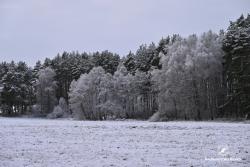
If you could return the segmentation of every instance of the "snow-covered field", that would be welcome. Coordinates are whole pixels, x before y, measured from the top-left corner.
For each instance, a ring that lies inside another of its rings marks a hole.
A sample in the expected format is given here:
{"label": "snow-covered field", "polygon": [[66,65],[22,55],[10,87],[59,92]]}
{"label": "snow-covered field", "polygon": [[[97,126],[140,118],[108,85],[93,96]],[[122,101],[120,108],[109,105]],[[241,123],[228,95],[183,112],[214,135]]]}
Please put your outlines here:
{"label": "snow-covered field", "polygon": [[98,166],[142,166],[140,167],[159,166],[225,166],[250,167],[250,124],[240,123],[189,122],[170,122],[154,123],[143,121],[83,121],[61,120],[29,119],[19,118],[0,118],[0,167],[14,167],[18,166],[43,167],[67,166],[71,167]]}

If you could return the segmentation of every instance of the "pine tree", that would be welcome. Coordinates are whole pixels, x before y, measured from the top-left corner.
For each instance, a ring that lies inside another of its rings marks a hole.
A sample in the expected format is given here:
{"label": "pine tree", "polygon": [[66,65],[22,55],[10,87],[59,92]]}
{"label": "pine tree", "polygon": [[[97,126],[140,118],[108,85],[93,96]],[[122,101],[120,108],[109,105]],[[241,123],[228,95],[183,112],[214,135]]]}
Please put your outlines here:
{"label": "pine tree", "polygon": [[16,64],[12,61],[11,63],[3,63],[1,66],[1,71],[0,75],[2,76],[0,81],[1,89],[1,103],[4,107],[3,108],[4,114],[8,115],[15,114],[23,114],[28,110],[28,106],[32,105],[34,102],[34,88],[33,90],[34,77],[31,69],[23,62],[18,62],[18,64]]}
{"label": "pine tree", "polygon": [[126,57],[123,64],[126,68],[131,74],[134,74],[136,70],[135,55],[130,51],[128,55]]}
{"label": "pine tree", "polygon": [[224,110],[232,114],[236,114],[236,116],[243,116],[250,113],[250,108],[250,53],[250,14],[245,19],[242,14],[235,22],[231,22],[226,33],[223,43],[223,49],[225,53],[224,60],[224,70],[226,78],[226,83],[228,92],[227,97],[227,101],[224,106]]}
{"label": "pine tree", "polygon": [[111,73],[109,74],[114,74],[115,70],[116,71],[120,61],[120,58],[118,54],[115,54],[110,52],[106,50],[107,51],[100,52],[102,53],[97,52],[93,54],[93,58],[92,61],[95,67],[100,67],[98,66],[102,67],[105,71],[106,72]]}

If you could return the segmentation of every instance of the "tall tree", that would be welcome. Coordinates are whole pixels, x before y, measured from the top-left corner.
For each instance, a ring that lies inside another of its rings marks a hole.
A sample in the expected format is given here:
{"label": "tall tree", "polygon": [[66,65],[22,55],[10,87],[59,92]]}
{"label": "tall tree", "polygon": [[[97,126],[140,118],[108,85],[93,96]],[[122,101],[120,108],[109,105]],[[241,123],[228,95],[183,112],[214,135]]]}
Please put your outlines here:
{"label": "tall tree", "polygon": [[114,74],[115,70],[116,71],[119,64],[120,58],[118,54],[115,54],[110,52],[106,50],[107,51],[100,52],[102,53],[97,52],[93,54],[93,60],[92,58],[93,63],[95,66],[96,67],[101,66],[105,71],[106,72],[113,74]]}
{"label": "tall tree", "polygon": [[38,78],[36,88],[37,103],[40,107],[42,116],[43,115],[45,115],[53,111],[54,107],[55,106],[57,102],[56,95],[56,83],[55,78],[54,78],[56,74],[55,73],[50,67],[47,67],[47,68],[40,70],[38,74],[39,77]]}
{"label": "tall tree", "polygon": [[186,119],[195,119],[199,120],[205,118],[205,119],[209,118],[214,119],[218,113],[218,107],[221,102],[222,94],[222,69],[221,64],[222,60],[221,37],[209,31],[201,36],[192,35],[187,38],[176,38],[174,43],[169,46],[167,55],[163,56],[161,60],[162,64],[162,69],[155,74],[154,79],[156,83],[159,82],[159,111],[169,119],[175,119],[179,118]]}
{"label": "tall tree", "polygon": [[9,115],[14,114],[24,114],[28,109],[27,107],[34,103],[34,93],[33,84],[35,80],[31,69],[23,62],[18,62],[18,64],[16,64],[12,61],[11,63],[3,63],[1,66],[2,70],[0,75],[2,76],[0,81],[1,89],[1,102],[4,113],[5,114]]}
{"label": "tall tree", "polygon": [[101,86],[100,86],[102,81],[106,76],[104,69],[101,67],[95,67],[87,74],[85,74],[81,75],[81,76],[77,82],[73,81],[71,85],[70,92],[70,107],[75,117],[79,119],[84,119],[99,120],[106,119],[106,115],[102,109],[101,111],[99,106],[102,102],[100,98]]}
{"label": "tall tree", "polygon": [[227,101],[224,106],[224,110],[232,114],[236,113],[236,116],[243,116],[250,113],[250,108],[250,60],[250,14],[245,19],[243,15],[234,22],[231,22],[226,33],[223,43],[223,49],[225,53],[224,60],[224,69],[227,88],[228,92],[227,93]]}

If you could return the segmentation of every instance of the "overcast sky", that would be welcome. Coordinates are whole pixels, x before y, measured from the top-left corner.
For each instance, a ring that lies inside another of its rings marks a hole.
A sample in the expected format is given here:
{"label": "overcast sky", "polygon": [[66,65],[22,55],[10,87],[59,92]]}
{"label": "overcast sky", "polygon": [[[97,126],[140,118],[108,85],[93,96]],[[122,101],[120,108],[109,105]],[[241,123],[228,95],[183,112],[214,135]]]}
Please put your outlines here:
{"label": "overcast sky", "polygon": [[210,29],[217,32],[221,29],[226,29],[229,24],[229,20],[234,20],[239,17],[241,13],[246,15],[250,8],[250,0],[0,0],[0,61],[22,60],[33,66],[37,60],[44,60],[45,57],[53,58],[58,53],[75,50],[90,52],[108,50],[118,53],[122,56],[127,54],[131,50],[135,52],[139,45],[144,43],[148,44],[152,42],[158,43],[161,38],[171,34],[177,33],[186,36],[193,33],[201,33]]}

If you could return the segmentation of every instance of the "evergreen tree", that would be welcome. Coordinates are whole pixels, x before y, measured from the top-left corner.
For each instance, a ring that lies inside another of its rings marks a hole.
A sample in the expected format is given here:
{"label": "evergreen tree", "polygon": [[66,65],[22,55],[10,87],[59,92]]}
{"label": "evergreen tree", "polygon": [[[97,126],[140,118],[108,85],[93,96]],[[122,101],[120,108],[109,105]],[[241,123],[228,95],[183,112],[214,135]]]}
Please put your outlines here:
{"label": "evergreen tree", "polygon": [[120,58],[118,54],[115,54],[110,52],[106,50],[107,51],[100,52],[102,53],[97,52],[93,54],[93,58],[92,60],[95,67],[99,67],[99,66],[103,68],[105,71],[106,72],[111,73],[109,74],[114,74],[115,70],[116,71],[120,61]]}
{"label": "evergreen tree", "polygon": [[131,74],[134,74],[136,70],[135,55],[130,51],[128,55],[126,57],[123,63],[123,64],[126,68]]}
{"label": "evergreen tree", "polygon": [[34,91],[33,87],[34,79],[31,69],[27,67],[27,66],[24,62],[20,62],[16,64],[12,61],[10,64],[4,63],[1,66],[2,70],[1,71],[1,76],[2,76],[0,81],[1,89],[1,102],[3,109],[4,114],[8,115],[15,114],[23,114],[27,111],[27,107],[31,105],[34,101]]}
{"label": "evergreen tree", "polygon": [[250,113],[250,108],[250,60],[250,14],[245,19],[243,15],[234,22],[231,22],[226,33],[225,37],[223,41],[223,49],[225,53],[224,60],[224,69],[227,88],[228,92],[227,93],[227,101],[224,106],[224,110],[232,114],[236,114],[236,116],[243,116]]}

